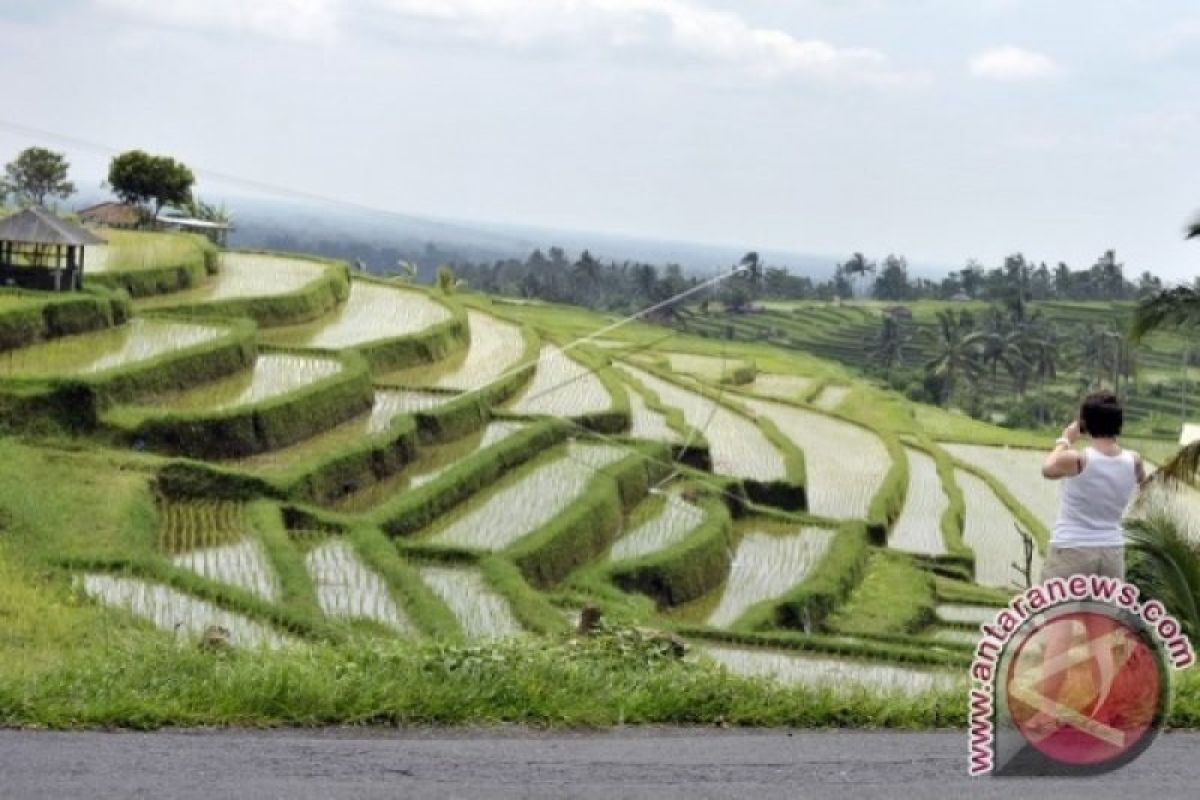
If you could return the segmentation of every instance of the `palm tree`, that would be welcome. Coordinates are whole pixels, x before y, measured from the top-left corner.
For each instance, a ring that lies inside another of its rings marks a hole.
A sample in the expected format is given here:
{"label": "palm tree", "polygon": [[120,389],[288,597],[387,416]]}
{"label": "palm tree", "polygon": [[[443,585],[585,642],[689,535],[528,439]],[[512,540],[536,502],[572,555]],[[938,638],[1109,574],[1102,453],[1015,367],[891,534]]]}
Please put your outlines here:
{"label": "palm tree", "polygon": [[[1138,304],[1130,332],[1130,339],[1136,344],[1152,331],[1169,328],[1178,328],[1195,331],[1200,329],[1200,283],[1192,286],[1180,286],[1158,292]],[[1178,454],[1158,471],[1157,475],[1189,481],[1194,481],[1200,474],[1200,441],[1183,447]],[[1185,239],[1200,237],[1200,218],[1196,218],[1186,229]],[[1186,384],[1187,368],[1185,355],[1184,378]]]}
{"label": "palm tree", "polygon": [[1124,522],[1130,550],[1141,556],[1131,564],[1131,578],[1141,587],[1143,594],[1160,600],[1178,619],[1190,639],[1200,635],[1200,553],[1196,542],[1189,537],[1176,516],[1160,509]]}
{"label": "palm tree", "polygon": [[965,378],[972,379],[980,372],[977,358],[978,340],[971,335],[971,317],[966,314],[957,314],[949,309],[937,312],[938,326],[934,335],[937,354],[925,364],[926,373],[942,381],[941,402],[945,402],[951,396],[960,379]]}
{"label": "palm tree", "polygon": [[890,384],[891,374],[894,367],[903,363],[905,349],[911,341],[911,336],[901,325],[895,316],[889,315],[883,318],[883,325],[871,353],[872,359],[884,367],[886,379]]}
{"label": "palm tree", "polygon": [[849,260],[841,266],[843,273],[850,278],[853,284],[856,277],[865,280],[867,273],[874,273],[876,266],[874,262],[868,261],[862,252],[855,252]]}

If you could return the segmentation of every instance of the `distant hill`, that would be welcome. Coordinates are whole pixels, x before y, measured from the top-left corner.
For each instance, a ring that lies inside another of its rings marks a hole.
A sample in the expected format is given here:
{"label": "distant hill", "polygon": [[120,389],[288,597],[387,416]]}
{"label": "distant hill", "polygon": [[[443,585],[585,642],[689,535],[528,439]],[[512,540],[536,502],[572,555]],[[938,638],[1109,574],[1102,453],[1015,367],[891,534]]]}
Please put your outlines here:
{"label": "distant hill", "polygon": [[[483,261],[525,257],[535,248],[561,247],[573,256],[586,249],[603,261],[640,261],[660,265],[677,262],[689,273],[707,274],[735,263],[755,245],[720,245],[648,239],[623,235],[438,219],[408,215],[243,198],[230,198],[226,201],[235,214],[237,229],[230,242],[231,246],[308,250],[351,259],[360,259],[373,269],[388,269],[401,257],[421,264],[423,273],[442,262]],[[767,264],[787,267],[792,273],[827,278],[838,260],[836,256],[758,249]]]}

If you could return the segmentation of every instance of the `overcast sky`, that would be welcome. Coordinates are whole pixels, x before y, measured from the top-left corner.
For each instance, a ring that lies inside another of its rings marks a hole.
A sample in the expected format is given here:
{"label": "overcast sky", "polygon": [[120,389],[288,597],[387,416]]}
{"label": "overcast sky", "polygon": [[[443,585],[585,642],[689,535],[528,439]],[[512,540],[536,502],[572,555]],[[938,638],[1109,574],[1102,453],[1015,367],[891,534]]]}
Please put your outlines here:
{"label": "overcast sky", "polygon": [[[410,0],[0,0],[3,120],[124,148],[140,147],[173,155],[199,168],[201,194],[228,190],[203,169],[407,213],[831,253],[906,253],[913,260],[957,265],[972,256],[992,265],[1010,251],[1084,267],[1111,246],[1133,271],[1149,268],[1178,280],[1200,272],[1200,247],[1182,242],[1182,227],[1200,205],[1200,3],[1186,0]],[[106,157],[76,145],[48,142],[69,152],[81,175],[100,176]],[[40,140],[0,126],[0,156]]]}

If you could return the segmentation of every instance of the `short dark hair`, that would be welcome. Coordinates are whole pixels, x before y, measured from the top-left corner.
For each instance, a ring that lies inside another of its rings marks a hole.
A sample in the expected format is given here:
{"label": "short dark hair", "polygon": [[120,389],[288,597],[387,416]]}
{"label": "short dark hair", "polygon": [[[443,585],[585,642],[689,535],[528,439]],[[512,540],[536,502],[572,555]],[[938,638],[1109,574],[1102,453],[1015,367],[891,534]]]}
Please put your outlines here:
{"label": "short dark hair", "polygon": [[1093,437],[1113,437],[1121,434],[1124,418],[1123,409],[1117,396],[1111,392],[1099,391],[1087,395],[1082,402],[1079,415],[1081,432]]}

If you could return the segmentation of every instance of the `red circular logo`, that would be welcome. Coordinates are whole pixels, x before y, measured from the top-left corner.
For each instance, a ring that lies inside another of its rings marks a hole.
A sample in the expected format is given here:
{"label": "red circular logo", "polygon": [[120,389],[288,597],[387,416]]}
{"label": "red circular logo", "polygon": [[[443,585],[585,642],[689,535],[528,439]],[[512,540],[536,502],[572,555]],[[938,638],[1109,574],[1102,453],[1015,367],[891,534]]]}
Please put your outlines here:
{"label": "red circular logo", "polygon": [[1025,740],[1049,759],[1064,765],[1100,767],[1144,748],[1157,732],[1165,689],[1159,656],[1144,634],[1113,614],[1098,609],[1066,611],[1040,624],[1022,641],[1009,662],[1004,689],[1012,721]]}

